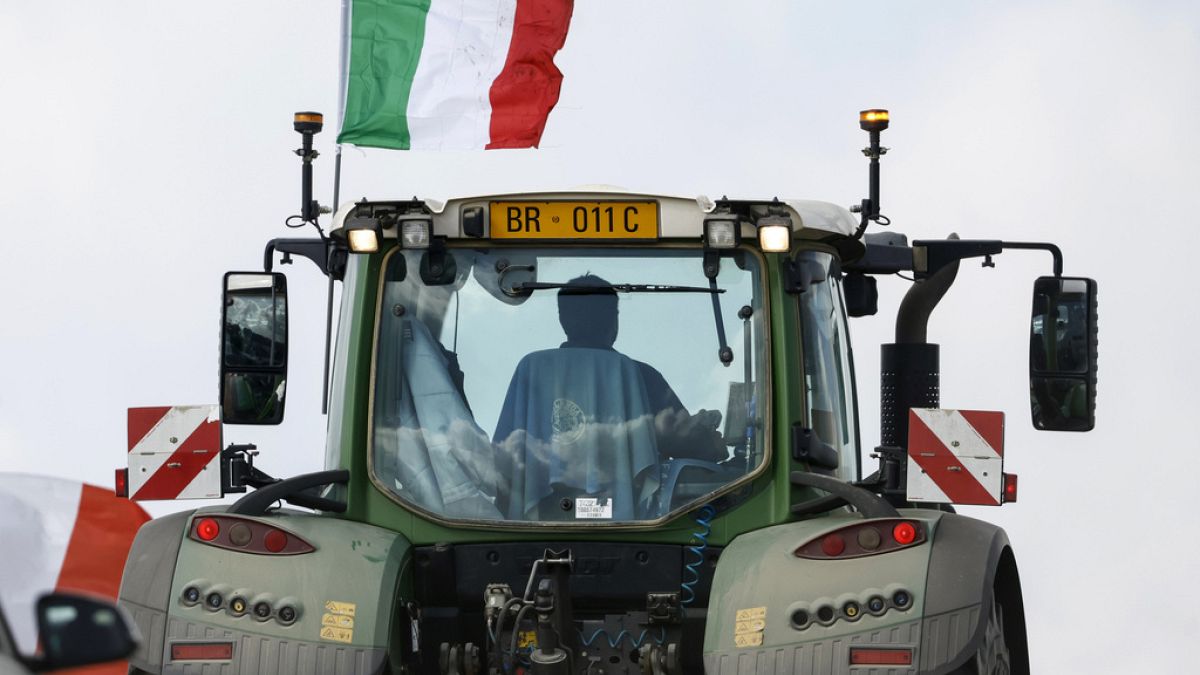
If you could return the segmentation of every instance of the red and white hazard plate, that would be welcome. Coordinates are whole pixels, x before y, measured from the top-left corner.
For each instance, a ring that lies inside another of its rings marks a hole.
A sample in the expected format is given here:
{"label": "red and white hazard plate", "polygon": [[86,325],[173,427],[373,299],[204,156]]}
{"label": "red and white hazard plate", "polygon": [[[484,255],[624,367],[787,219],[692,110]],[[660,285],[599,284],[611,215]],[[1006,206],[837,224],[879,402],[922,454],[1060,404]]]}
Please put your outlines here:
{"label": "red and white hazard plate", "polygon": [[949,503],[969,505],[1001,505],[1004,485],[1003,466],[1004,412],[915,408],[910,411],[908,449],[907,494],[909,500],[915,502]]}
{"label": "red and white hazard plate", "polygon": [[133,500],[205,499],[221,497],[220,461],[221,435],[218,406],[214,405],[129,408],[128,413],[128,493]]}

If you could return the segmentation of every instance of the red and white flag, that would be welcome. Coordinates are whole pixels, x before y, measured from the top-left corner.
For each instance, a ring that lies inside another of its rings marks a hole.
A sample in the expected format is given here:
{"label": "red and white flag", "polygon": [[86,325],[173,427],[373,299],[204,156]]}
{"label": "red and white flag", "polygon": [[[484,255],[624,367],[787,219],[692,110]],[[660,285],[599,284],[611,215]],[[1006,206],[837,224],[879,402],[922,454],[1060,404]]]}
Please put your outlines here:
{"label": "red and white flag", "polygon": [[[150,517],[138,504],[114,496],[112,491],[71,480],[28,474],[0,473],[0,603],[22,653],[33,653],[37,643],[34,609],[37,597],[55,590],[79,591],[116,600],[125,560],[138,528]],[[89,669],[89,673],[104,672],[125,673],[125,666],[118,662],[108,672]]]}

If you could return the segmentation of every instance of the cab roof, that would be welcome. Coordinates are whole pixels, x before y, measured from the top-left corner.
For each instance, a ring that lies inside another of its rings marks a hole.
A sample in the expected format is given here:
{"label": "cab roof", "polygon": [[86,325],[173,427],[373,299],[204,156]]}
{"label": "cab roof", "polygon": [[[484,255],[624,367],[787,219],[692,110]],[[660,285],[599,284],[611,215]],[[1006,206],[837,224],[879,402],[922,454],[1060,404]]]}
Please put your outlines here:
{"label": "cab roof", "polygon": [[[508,193],[453,198],[443,201],[432,199],[402,200],[411,205],[422,205],[434,216],[434,234],[454,238],[465,237],[461,227],[462,209],[472,206],[485,206],[492,201],[613,200],[636,198],[658,200],[661,211],[661,237],[666,238],[690,238],[702,235],[704,217],[721,206],[750,213],[760,211],[764,214],[769,206],[783,209],[792,219],[793,231],[814,230],[837,235],[852,236],[859,225],[857,220],[846,208],[829,202],[793,199],[723,199],[716,201],[706,196],[683,197],[625,190],[608,186],[588,187],[566,190]],[[339,229],[358,204],[348,202],[340,207],[334,217],[334,229]],[[403,203],[397,200],[367,200],[368,204]],[[394,237],[396,232],[385,232],[385,237]],[[752,230],[742,234],[752,235]]]}

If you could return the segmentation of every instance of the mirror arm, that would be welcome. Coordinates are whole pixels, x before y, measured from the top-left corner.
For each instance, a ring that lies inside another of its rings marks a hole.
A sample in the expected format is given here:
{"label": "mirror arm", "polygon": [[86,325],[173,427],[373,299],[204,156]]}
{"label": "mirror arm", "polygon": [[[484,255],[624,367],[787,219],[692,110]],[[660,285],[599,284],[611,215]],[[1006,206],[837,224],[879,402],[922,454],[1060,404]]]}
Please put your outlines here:
{"label": "mirror arm", "polygon": [[330,272],[328,242],[324,239],[302,238],[278,238],[269,240],[266,244],[264,254],[264,271],[273,272],[273,257],[275,252],[283,253],[284,257],[280,264],[290,264],[292,254],[304,257],[315,263],[324,275],[329,276]]}
{"label": "mirror arm", "polygon": [[1063,256],[1058,246],[1045,242],[1007,242],[996,240],[919,240],[913,242],[912,248],[914,276],[919,280],[932,276],[944,267],[966,258],[985,257],[984,267],[994,266],[990,257],[1006,250],[1044,250],[1052,253],[1055,277],[1061,277],[1063,269]]}
{"label": "mirror arm", "polygon": [[912,271],[913,267],[912,249],[908,245],[906,235],[896,232],[866,233],[864,237],[865,249],[863,255],[851,262],[843,264],[842,269],[847,272],[856,272],[875,275],[884,275]]}
{"label": "mirror arm", "polygon": [[1050,252],[1053,258],[1053,264],[1054,276],[1059,277],[1063,276],[1063,256],[1060,248],[1056,245],[1051,243],[1037,242],[1002,242],[1003,249],[1044,250]]}

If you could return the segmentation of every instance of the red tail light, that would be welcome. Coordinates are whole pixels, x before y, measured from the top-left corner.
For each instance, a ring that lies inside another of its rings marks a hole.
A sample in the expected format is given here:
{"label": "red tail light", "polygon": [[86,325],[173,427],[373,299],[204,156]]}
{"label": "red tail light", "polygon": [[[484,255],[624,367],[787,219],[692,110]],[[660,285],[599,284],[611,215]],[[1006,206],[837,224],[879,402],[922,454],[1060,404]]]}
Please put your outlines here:
{"label": "red tail light", "polygon": [[309,553],[316,550],[314,546],[299,536],[270,524],[247,518],[222,515],[215,515],[197,518],[194,522],[188,538],[213,546],[230,550],[254,554],[277,555],[293,555]]}
{"label": "red tail light", "polygon": [[794,555],[803,558],[821,560],[854,558],[886,553],[922,544],[928,539],[925,524],[918,520],[889,518],[862,521],[823,534],[804,543],[794,550]]}
{"label": "red tail light", "polygon": [[128,498],[128,468],[115,469],[115,481],[114,488],[115,496],[121,498]]}
{"label": "red tail light", "polygon": [[824,554],[831,557],[835,557],[843,553],[846,547],[845,541],[841,535],[837,533],[833,533],[823,538],[821,542],[821,549]]}
{"label": "red tail light", "polygon": [[849,661],[851,665],[866,665],[905,666],[913,664],[913,650],[909,648],[885,648],[851,647],[849,651]]}
{"label": "red tail light", "polygon": [[1003,496],[1002,503],[1015,503],[1017,499],[1018,476],[1015,474],[1008,474],[1003,474]]}
{"label": "red tail light", "polygon": [[197,523],[195,529],[196,536],[201,540],[207,542],[212,542],[220,533],[220,527],[217,521],[212,518],[202,518]]}
{"label": "red tail light", "polygon": [[288,543],[288,536],[282,531],[273,529],[265,534],[263,541],[265,548],[272,553],[278,553],[284,550]]}

